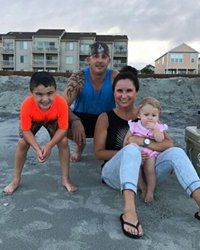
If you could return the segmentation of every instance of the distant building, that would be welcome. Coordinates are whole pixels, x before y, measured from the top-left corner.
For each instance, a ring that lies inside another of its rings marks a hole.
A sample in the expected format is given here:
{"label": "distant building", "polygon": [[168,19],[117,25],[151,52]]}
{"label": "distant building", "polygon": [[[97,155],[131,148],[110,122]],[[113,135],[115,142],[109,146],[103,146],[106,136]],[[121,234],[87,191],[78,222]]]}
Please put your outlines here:
{"label": "distant building", "polygon": [[139,73],[144,74],[153,74],[155,70],[155,67],[153,65],[149,64],[147,65],[139,71],[141,72]]}
{"label": "distant building", "polygon": [[155,74],[198,74],[198,56],[199,52],[188,46],[188,45],[184,43],[176,47],[155,60]]}
{"label": "distant building", "polygon": [[112,68],[119,69],[127,64],[128,50],[128,39],[126,35],[98,35],[95,33],[77,33],[67,32],[63,29],[40,29],[36,32],[9,32],[6,34],[0,34],[0,70],[30,71],[37,71],[44,70],[54,72],[58,72],[75,71],[84,68],[87,64],[86,59],[89,54],[90,45],[96,41],[106,42],[110,50],[111,61],[110,66]]}

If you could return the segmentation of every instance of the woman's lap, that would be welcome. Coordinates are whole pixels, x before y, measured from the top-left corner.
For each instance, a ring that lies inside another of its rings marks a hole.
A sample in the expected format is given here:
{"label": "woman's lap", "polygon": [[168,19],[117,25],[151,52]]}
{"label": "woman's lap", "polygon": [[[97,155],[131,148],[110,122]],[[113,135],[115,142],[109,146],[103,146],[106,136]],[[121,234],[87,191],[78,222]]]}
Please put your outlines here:
{"label": "woman's lap", "polygon": [[[129,144],[118,152],[115,156],[104,165],[102,172],[102,179],[110,186],[115,189],[132,189],[136,194],[137,190],[137,186],[140,164],[141,166],[141,154],[137,147],[133,144]],[[198,176],[192,164],[186,154],[181,148],[174,147],[166,150],[159,155],[156,160],[156,171],[157,181],[160,182],[162,181],[173,172],[175,173],[177,178],[179,182],[182,186],[185,191],[190,195],[195,190],[200,187],[200,181]]]}

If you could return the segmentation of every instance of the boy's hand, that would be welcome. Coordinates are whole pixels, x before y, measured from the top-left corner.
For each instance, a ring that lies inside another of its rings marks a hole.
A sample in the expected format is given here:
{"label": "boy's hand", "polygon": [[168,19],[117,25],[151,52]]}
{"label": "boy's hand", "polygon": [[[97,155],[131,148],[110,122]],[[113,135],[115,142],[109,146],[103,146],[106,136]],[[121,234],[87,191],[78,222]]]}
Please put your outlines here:
{"label": "boy's hand", "polygon": [[47,160],[49,157],[50,156],[52,147],[47,143],[47,144],[42,147],[42,150],[43,162]]}
{"label": "boy's hand", "polygon": [[43,155],[43,153],[41,149],[38,149],[36,152],[37,160],[41,163],[43,163],[45,161]]}

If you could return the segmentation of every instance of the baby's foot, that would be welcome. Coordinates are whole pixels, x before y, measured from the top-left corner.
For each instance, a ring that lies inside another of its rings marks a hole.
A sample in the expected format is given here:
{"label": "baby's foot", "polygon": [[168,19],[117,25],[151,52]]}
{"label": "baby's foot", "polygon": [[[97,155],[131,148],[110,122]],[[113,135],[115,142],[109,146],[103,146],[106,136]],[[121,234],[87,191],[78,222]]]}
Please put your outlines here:
{"label": "baby's foot", "polygon": [[12,181],[11,183],[4,188],[3,192],[6,194],[7,194],[11,195],[19,186],[19,182]]}
{"label": "baby's foot", "polygon": [[154,196],[153,192],[147,192],[144,200],[145,203],[149,203],[153,202]]}
{"label": "baby's foot", "polygon": [[62,185],[66,188],[68,192],[73,192],[77,191],[77,187],[68,179],[63,181],[62,180]]}

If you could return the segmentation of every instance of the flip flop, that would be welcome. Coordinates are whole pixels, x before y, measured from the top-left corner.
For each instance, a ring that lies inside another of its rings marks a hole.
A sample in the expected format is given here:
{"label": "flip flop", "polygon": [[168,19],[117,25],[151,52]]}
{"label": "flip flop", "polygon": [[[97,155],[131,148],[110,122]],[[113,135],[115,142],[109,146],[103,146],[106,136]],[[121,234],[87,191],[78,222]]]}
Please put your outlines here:
{"label": "flip flop", "polygon": [[194,216],[196,219],[200,220],[200,214],[199,216],[197,211]]}
{"label": "flip flop", "polygon": [[121,224],[123,233],[127,236],[131,238],[137,239],[142,237],[142,235],[138,235],[138,234],[135,235],[128,232],[124,229],[124,225],[128,225],[134,228],[138,231],[138,227],[140,226],[139,220],[135,226],[134,224],[124,221],[123,218],[123,214],[121,214],[120,217]]}

